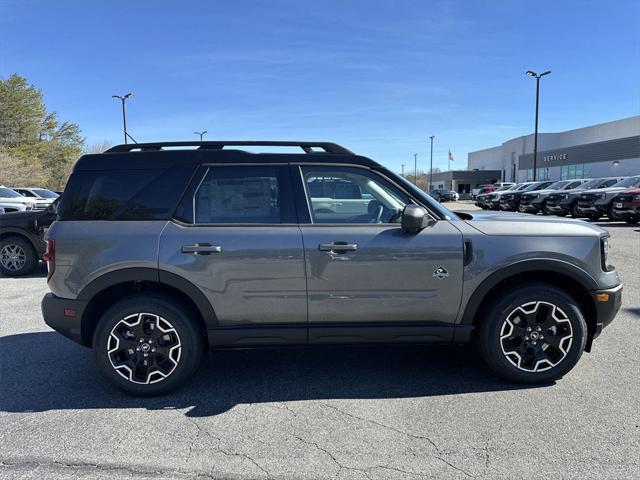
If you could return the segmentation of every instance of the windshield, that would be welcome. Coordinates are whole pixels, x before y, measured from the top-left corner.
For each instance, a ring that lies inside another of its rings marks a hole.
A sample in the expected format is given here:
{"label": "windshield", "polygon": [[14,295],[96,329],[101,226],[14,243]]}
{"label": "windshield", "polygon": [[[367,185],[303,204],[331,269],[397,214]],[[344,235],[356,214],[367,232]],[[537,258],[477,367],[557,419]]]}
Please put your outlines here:
{"label": "windshield", "polygon": [[546,189],[553,190],[557,190],[561,189],[567,185],[570,182],[565,180],[566,181],[558,181],[546,187]]}
{"label": "windshield", "polygon": [[497,189],[496,191],[504,191],[512,189],[514,189],[515,185],[511,185],[507,186],[503,186]]}
{"label": "windshield", "polygon": [[37,189],[32,189],[32,191],[42,198],[52,198],[54,199],[58,197],[58,196],[59,195],[52,191],[45,189],[35,188]]}
{"label": "windshield", "polygon": [[575,189],[586,190],[595,188],[601,184],[602,180],[603,179],[593,179],[588,181],[577,187]]}
{"label": "windshield", "polygon": [[634,177],[630,177],[622,180],[615,184],[611,186],[613,187],[629,187],[636,186],[639,182],[640,184],[640,176],[636,176]]}
{"label": "windshield", "polygon": [[9,198],[13,198],[22,197],[20,194],[11,189],[4,187],[0,187],[0,197]]}

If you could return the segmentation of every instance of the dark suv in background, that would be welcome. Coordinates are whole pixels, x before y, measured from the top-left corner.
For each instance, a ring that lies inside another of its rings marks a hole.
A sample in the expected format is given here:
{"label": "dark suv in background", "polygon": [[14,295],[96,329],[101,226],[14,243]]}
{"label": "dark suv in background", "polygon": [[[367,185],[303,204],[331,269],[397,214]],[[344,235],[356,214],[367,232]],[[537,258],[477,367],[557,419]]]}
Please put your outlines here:
{"label": "dark suv in background", "polygon": [[538,182],[525,182],[523,188],[512,191],[508,191],[501,195],[499,201],[500,209],[506,211],[518,211],[522,195],[528,192],[532,192],[545,189],[554,182],[550,181],[542,181]]}
{"label": "dark suv in background", "polygon": [[57,199],[44,210],[17,212],[0,215],[0,272],[5,275],[12,276],[28,275],[35,270],[46,248],[44,237],[50,224],[56,219],[56,210],[59,200]]}
{"label": "dark suv in background", "polygon": [[[175,142],[115,146],[104,153],[83,156],[76,163],[47,236],[48,285],[52,291],[41,301],[45,323],[77,342],[93,349],[98,370],[114,385],[136,395],[162,394],[176,388],[194,373],[206,348],[241,348],[265,346],[390,343],[448,344],[474,342],[492,370],[513,382],[538,383],[558,379],[569,371],[620,309],[622,286],[614,268],[607,263],[608,232],[585,222],[543,217],[472,212],[453,213],[402,177],[375,162],[332,143],[298,142]],[[250,153],[240,149],[243,145],[294,148],[300,153]]]}
{"label": "dark suv in background", "polygon": [[615,219],[613,200],[616,195],[622,191],[639,187],[640,185],[640,176],[634,176],[622,179],[609,187],[596,189],[582,193],[577,198],[577,213],[581,216],[596,220],[605,215],[611,220]]}
{"label": "dark suv in background", "polygon": [[546,200],[547,212],[544,214],[551,214],[559,216],[565,216],[570,214],[576,218],[580,218],[582,216],[577,209],[577,204],[579,196],[587,191],[608,187],[622,180],[622,177],[609,177],[590,180],[572,190],[561,192],[552,193],[548,195]]}

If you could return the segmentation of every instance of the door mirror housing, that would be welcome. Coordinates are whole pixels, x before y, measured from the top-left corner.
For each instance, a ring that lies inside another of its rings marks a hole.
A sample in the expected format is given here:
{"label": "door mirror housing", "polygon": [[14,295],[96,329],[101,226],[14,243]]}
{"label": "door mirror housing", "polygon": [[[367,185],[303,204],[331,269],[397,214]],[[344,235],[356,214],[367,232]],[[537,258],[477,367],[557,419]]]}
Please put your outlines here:
{"label": "door mirror housing", "polygon": [[415,205],[406,205],[403,211],[401,219],[401,225],[402,229],[409,233],[417,233],[432,224],[432,220],[427,211],[422,207]]}

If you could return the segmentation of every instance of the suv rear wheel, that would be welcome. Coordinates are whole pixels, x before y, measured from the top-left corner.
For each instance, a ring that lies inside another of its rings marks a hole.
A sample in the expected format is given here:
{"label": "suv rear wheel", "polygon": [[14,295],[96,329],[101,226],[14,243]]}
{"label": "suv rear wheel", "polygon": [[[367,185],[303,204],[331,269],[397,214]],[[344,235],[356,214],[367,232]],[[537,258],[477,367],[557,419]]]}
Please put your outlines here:
{"label": "suv rear wheel", "polygon": [[148,294],[136,294],[121,300],[104,313],[94,333],[93,345],[97,367],[102,375],[114,385],[134,395],[147,396],[163,394],[176,388],[190,378],[200,364],[203,347],[203,335],[191,314],[178,303],[172,303],[163,298]]}
{"label": "suv rear wheel", "polygon": [[508,294],[490,308],[480,327],[479,338],[479,349],[482,356],[491,369],[501,376],[509,380],[525,383],[543,383],[559,379],[574,367],[584,351],[587,338],[587,327],[581,311],[574,299],[558,288],[547,284],[539,283],[521,287]]}
{"label": "suv rear wheel", "polygon": [[0,241],[0,270],[3,274],[11,276],[17,276],[26,275],[32,272],[38,264],[38,258],[35,250],[29,241],[23,237],[14,235],[5,238]]}

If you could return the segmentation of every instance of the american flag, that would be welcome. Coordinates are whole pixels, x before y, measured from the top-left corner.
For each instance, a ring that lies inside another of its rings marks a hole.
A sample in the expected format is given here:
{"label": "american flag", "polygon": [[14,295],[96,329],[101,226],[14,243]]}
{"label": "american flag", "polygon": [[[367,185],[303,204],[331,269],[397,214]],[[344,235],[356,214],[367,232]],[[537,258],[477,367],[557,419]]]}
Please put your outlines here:
{"label": "american flag", "polygon": [[449,149],[448,156],[448,160],[450,161],[454,161],[454,158],[451,152],[450,151]]}

